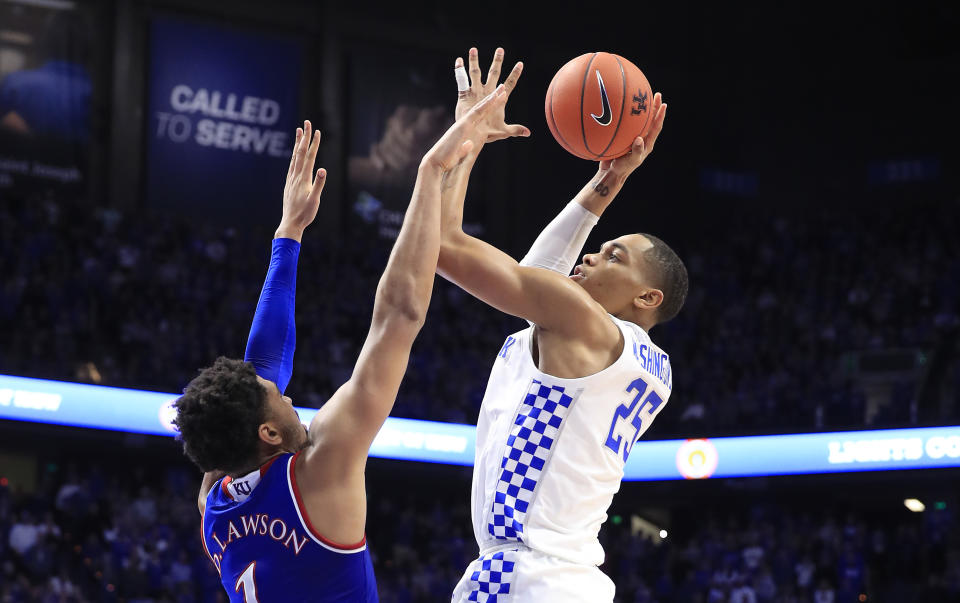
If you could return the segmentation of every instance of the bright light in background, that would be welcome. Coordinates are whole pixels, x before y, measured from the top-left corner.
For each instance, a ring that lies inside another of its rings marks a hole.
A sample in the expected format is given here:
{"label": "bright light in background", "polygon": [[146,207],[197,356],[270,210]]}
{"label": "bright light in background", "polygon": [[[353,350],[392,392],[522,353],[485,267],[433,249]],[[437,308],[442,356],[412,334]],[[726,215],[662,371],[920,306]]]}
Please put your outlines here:
{"label": "bright light in background", "polygon": [[[637,441],[624,470],[624,481],[784,475],[864,471],[960,467],[960,425],[938,427],[848,432],[732,437],[692,440]],[[170,422],[174,415],[171,403],[179,394],[136,390],[0,375],[0,440],[7,420],[81,427],[174,437]],[[389,417],[370,449],[370,457],[399,459],[471,466],[474,462],[476,426]],[[297,408],[301,420],[307,425],[318,410]],[[661,526],[649,526],[648,537],[657,540]],[[945,510],[947,501],[931,501],[932,509]]]}
{"label": "bright light in background", "polygon": [[923,512],[925,509],[925,505],[919,500],[914,498],[904,499],[904,504],[910,511],[915,512]]}
{"label": "bright light in background", "polygon": [[14,44],[25,45],[29,45],[33,43],[33,36],[28,33],[6,29],[0,29],[0,41]]}
{"label": "bright light in background", "polygon": [[71,0],[6,0],[8,3],[25,5],[57,10],[73,10],[77,5]]}
{"label": "bright light in background", "polygon": [[667,538],[668,534],[668,531],[664,529],[661,529],[659,533],[661,539],[663,539]]}

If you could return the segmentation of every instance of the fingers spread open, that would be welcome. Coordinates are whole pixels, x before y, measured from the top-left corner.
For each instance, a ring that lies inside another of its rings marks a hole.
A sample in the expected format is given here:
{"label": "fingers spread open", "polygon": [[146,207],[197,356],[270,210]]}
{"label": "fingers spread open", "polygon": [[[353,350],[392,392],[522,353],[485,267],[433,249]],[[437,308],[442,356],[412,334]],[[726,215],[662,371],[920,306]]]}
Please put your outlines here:
{"label": "fingers spread open", "polygon": [[314,132],[313,140],[310,143],[306,156],[303,168],[304,176],[308,177],[309,172],[312,171],[316,158],[321,137],[321,132],[318,130]]}
{"label": "fingers spread open", "polygon": [[458,57],[455,62],[455,77],[459,96],[464,97],[470,89],[469,79],[467,75],[462,57]]}
{"label": "fingers spread open", "polygon": [[504,56],[504,52],[503,48],[497,48],[490,66],[487,77],[486,82],[484,82],[485,87],[487,87],[498,84],[503,60]]}
{"label": "fingers spread open", "polygon": [[530,137],[530,130],[526,127],[522,125],[516,124],[507,125],[507,133],[512,137]]}
{"label": "fingers spread open", "polygon": [[511,93],[515,87],[523,69],[523,62],[519,62],[513,67],[504,84],[507,94]]}
{"label": "fingers spread open", "polygon": [[309,130],[310,122],[306,119],[304,122],[303,132],[299,139],[294,155],[294,164],[292,170],[292,176],[298,177],[304,161],[304,156],[308,140],[309,140]]}
{"label": "fingers spread open", "polygon": [[301,128],[297,128],[295,137],[295,141],[291,157],[290,163],[288,167],[288,172],[287,177],[289,178],[292,173],[294,172],[295,162],[297,155],[297,151],[301,137],[303,132]]}
{"label": "fingers spread open", "polygon": [[313,185],[313,188],[310,193],[310,198],[311,202],[316,202],[319,198],[325,185],[327,173],[324,168],[319,168],[316,173]]}
{"label": "fingers spread open", "polygon": [[479,67],[478,52],[476,48],[471,48],[468,55],[469,63],[470,87],[475,91],[480,91],[482,87],[481,72]]}

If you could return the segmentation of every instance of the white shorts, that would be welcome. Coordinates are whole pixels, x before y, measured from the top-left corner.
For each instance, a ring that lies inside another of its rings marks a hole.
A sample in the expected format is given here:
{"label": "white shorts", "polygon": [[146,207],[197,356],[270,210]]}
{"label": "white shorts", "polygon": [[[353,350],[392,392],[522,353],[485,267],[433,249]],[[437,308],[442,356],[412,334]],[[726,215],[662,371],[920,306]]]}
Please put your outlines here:
{"label": "white shorts", "polygon": [[482,603],[612,603],[615,592],[615,584],[596,566],[573,563],[518,545],[513,545],[488,552],[470,564],[453,592],[451,603],[476,601]]}

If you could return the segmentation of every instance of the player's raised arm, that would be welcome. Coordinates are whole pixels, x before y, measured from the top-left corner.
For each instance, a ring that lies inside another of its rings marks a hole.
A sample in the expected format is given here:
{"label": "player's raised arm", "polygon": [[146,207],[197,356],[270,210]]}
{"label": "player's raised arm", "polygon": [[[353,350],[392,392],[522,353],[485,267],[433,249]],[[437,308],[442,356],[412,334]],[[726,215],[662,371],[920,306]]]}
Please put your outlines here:
{"label": "player's raised arm", "polygon": [[471,113],[451,127],[422,159],[412,197],[399,234],[377,289],[370,328],[351,377],[316,415],[310,427],[312,442],[305,454],[305,462],[326,470],[360,476],[371,444],[391,409],[407,366],[411,346],[425,319],[431,295],[440,245],[440,198],[441,180],[469,151],[473,144],[470,139],[483,117],[507,101],[503,92],[492,94],[472,109]]}
{"label": "player's raised arm", "polygon": [[[314,176],[313,169],[320,141],[320,131],[313,131],[311,121],[305,121],[303,128],[298,128],[284,188],[282,217],[274,236],[270,263],[248,337],[244,360],[253,364],[258,376],[275,384],[282,395],[290,379],[295,345],[295,324],[294,319],[297,265],[303,232],[315,219],[327,173],[321,167]],[[208,491],[225,473],[218,470],[205,473],[199,494],[198,505],[202,514]]]}
{"label": "player's raised arm", "polygon": [[320,141],[320,131],[312,131],[311,122],[305,120],[303,129],[298,129],[295,147],[291,159],[284,189],[282,218],[273,239],[271,261],[248,338],[244,360],[253,364],[258,376],[276,384],[282,395],[291,377],[296,333],[294,318],[297,270],[297,264],[303,232],[314,220],[318,211],[320,198],[326,179],[326,171],[321,167],[314,175],[313,168]]}
{"label": "player's raised arm", "polygon": [[520,265],[543,268],[569,275],[581,256],[587,237],[599,218],[621,190],[626,180],[651,152],[662,127],[666,110],[661,94],[654,95],[653,110],[654,119],[646,139],[638,136],[634,141],[630,153],[616,159],[599,161],[597,173],[541,232],[524,258],[520,261]]}
{"label": "player's raised arm", "polygon": [[[462,232],[462,216],[467,182],[476,154],[476,150],[451,175],[443,191],[443,239],[438,267],[440,273],[472,294],[502,311],[528,319],[547,329],[568,329],[582,336],[588,336],[592,324],[601,338],[610,333],[609,326],[590,319],[604,314],[595,302],[570,280],[533,271],[530,267],[548,268],[566,275],[576,261],[590,228],[620,190],[629,175],[648,155],[662,126],[666,108],[659,94],[654,99],[655,118],[649,135],[650,145],[645,147],[643,138],[637,137],[631,152],[618,159],[601,162],[596,176],[584,187],[567,208],[544,232],[521,264],[495,248]],[[469,56],[471,81],[464,85],[464,75],[458,75],[459,98],[457,107],[458,113],[468,108],[477,96],[476,88],[496,84],[503,57],[502,50],[498,49],[490,68],[486,84],[480,84],[480,72],[475,49],[471,49]],[[483,138],[481,142],[500,139],[515,126],[506,126],[501,115],[490,116],[485,127],[494,134]],[[507,92],[512,91],[522,70],[522,63],[517,63],[505,82]],[[457,59],[456,68],[462,70],[462,59]]]}

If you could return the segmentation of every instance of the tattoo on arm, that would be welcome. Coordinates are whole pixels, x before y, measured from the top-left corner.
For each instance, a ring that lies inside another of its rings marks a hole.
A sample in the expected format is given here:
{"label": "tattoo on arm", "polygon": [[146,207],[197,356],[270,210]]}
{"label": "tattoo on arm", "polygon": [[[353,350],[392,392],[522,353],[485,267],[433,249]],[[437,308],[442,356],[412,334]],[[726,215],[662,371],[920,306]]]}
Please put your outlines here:
{"label": "tattoo on arm", "polygon": [[459,168],[459,165],[451,170],[443,173],[441,177],[441,190],[448,190],[454,188],[456,185],[456,173]]}
{"label": "tattoo on arm", "polygon": [[609,194],[609,186],[605,185],[603,176],[598,176],[594,184],[593,190],[601,196],[604,197]]}

